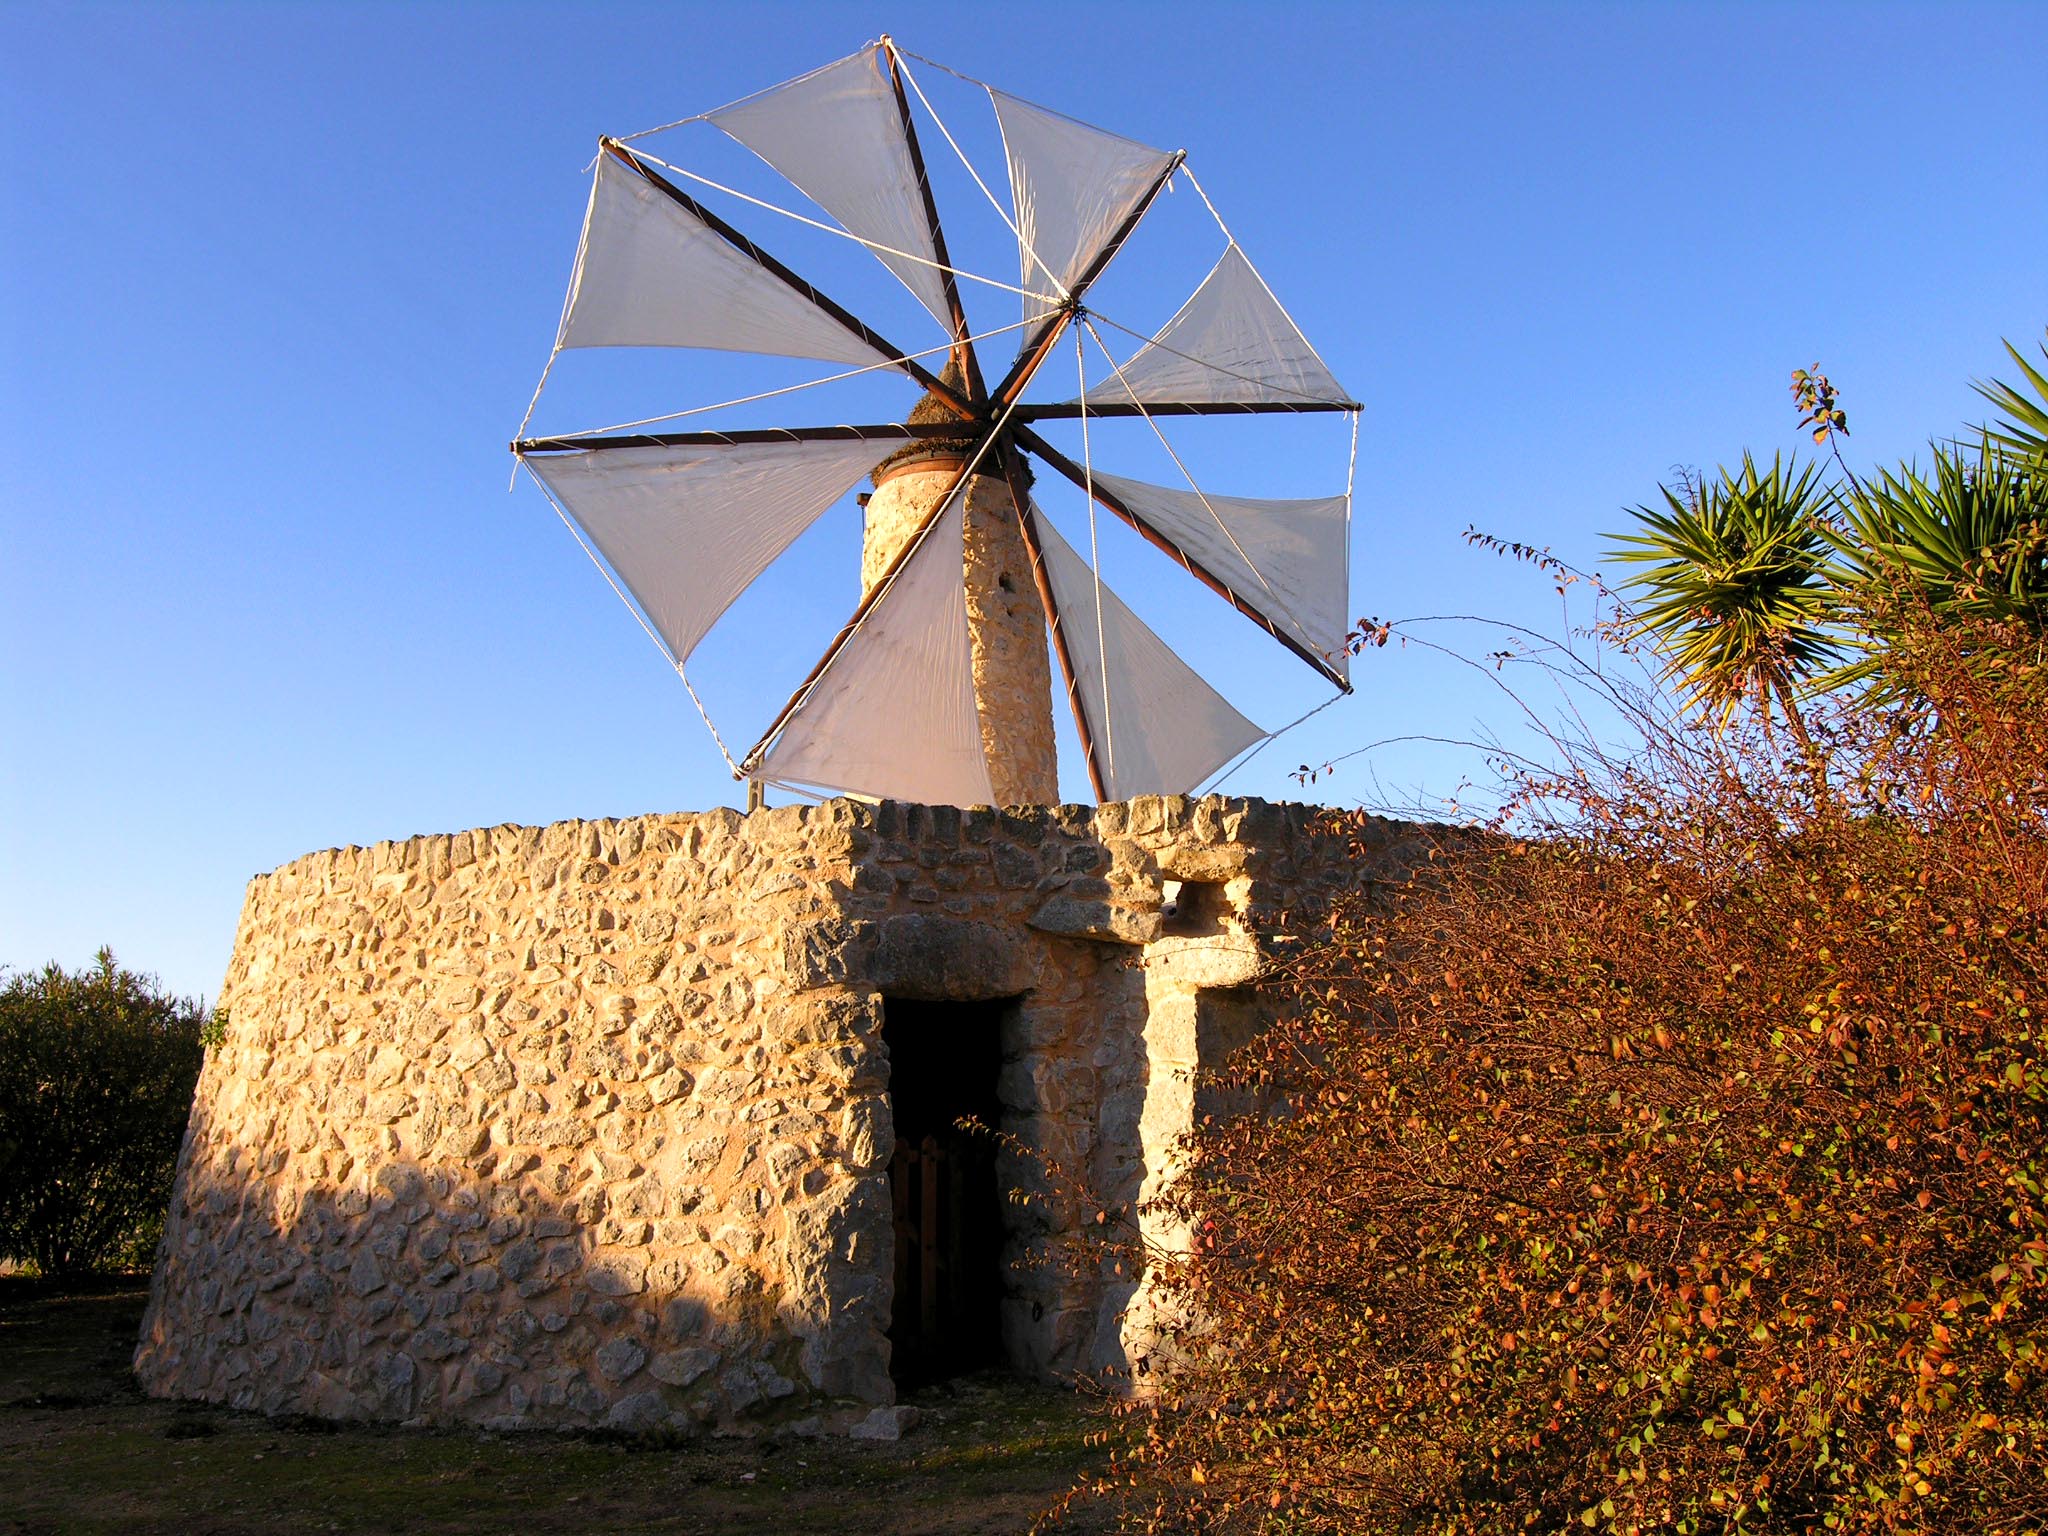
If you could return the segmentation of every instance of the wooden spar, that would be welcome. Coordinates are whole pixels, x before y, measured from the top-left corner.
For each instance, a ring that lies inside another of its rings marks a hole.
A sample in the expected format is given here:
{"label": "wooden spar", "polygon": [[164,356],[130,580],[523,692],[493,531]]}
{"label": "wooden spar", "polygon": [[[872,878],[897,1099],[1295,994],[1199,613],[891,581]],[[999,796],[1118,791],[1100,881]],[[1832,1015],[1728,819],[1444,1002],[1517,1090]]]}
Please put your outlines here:
{"label": "wooden spar", "polygon": [[514,454],[648,447],[731,446],[777,443],[862,440],[883,441],[908,441],[925,438],[958,438],[962,428],[955,422],[825,426],[666,433],[617,434],[519,439],[509,445]]}
{"label": "wooden spar", "polygon": [[1324,658],[1282,630],[1182,549],[1066,456],[1023,424],[1013,424],[1011,431],[1019,444],[1044,460],[1077,486],[1092,494],[1094,500],[1180,564],[1195,577],[1345,693],[1352,692],[1350,683]]}
{"label": "wooden spar", "polygon": [[1118,229],[1103,246],[1077,279],[1069,295],[1070,300],[1077,301],[1114,257],[1148,211],[1173,174],[1179,169],[1185,159],[1185,150],[1175,150],[1169,157],[1167,163],[1153,184]]}
{"label": "wooden spar", "polygon": [[1049,316],[1038,337],[1028,344],[993,393],[998,406],[1012,403],[1022,391],[1076,311],[1088,286],[1099,276],[1149,210],[1161,190],[1185,159],[1185,151],[1174,151],[1150,188],[1075,280],[1062,307]]}
{"label": "wooden spar", "polygon": [[1024,389],[1049,355],[1053,346],[1071,322],[1077,306],[1069,305],[1055,312],[1031,348],[1019,356],[997,391],[996,398],[1004,404],[1015,404],[1017,395]]}
{"label": "wooden spar", "polygon": [[1060,666],[1092,790],[1099,804],[1109,799],[1097,757],[1094,740],[1068,647],[1065,631],[1043,558],[1043,551],[1031,515],[1028,487],[1023,480],[1024,464],[1013,442],[1006,442],[999,449],[1021,532],[1031,563],[1031,567],[1056,657]]}
{"label": "wooden spar", "polygon": [[[1364,408],[1356,402],[1150,402],[1101,402],[1090,400],[1084,415],[1090,418],[1131,418],[1143,416],[1204,416],[1217,415],[1357,412]],[[1046,404],[1019,404],[1015,418],[1022,421],[1078,419],[1085,411],[1077,401]]]}
{"label": "wooden spar", "polygon": [[932,511],[893,557],[820,658],[740,763],[741,774],[758,765],[768,746],[798,708],[814,683],[819,679],[892,584],[895,577],[921,547],[933,527],[950,508],[955,496],[962,495],[967,478],[976,468],[988,440],[984,440],[956,471],[945,495],[935,503]]}
{"label": "wooden spar", "polygon": [[938,264],[955,344],[954,355],[959,360],[971,403],[979,406],[986,401],[986,393],[959,290],[901,75],[893,42],[886,38],[878,45],[886,52],[891,82],[911,163],[916,175],[931,238],[934,257]]}
{"label": "wooden spar", "polygon": [[616,140],[604,139],[601,147],[633,170],[743,254],[805,298],[896,367],[901,368],[965,420],[975,421],[981,416],[970,401],[905,352],[882,337],[868,325],[762,249],[756,243],[666,178]]}

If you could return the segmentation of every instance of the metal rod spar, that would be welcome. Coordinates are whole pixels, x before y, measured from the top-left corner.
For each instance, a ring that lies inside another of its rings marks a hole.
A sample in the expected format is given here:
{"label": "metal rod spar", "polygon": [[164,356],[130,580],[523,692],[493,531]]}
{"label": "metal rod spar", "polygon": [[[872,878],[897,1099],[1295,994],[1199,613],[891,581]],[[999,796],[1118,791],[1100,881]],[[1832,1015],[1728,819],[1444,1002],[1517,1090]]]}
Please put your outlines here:
{"label": "metal rod spar", "polygon": [[759,766],[772,742],[805,700],[808,692],[833,662],[878,602],[886,595],[898,573],[921,548],[931,530],[951,506],[956,496],[962,495],[967,481],[977,470],[996,434],[993,428],[977,444],[971,457],[957,468],[945,494],[896,553],[817,662],[740,763],[743,774]]}
{"label": "metal rod spar", "polygon": [[904,134],[907,151],[916,176],[932,242],[934,258],[939,264],[944,296],[949,309],[955,356],[959,361],[971,402],[978,406],[985,404],[986,393],[944,233],[899,67],[893,41],[886,38],[879,45],[884,52]]}
{"label": "metal rod spar", "polygon": [[1121,248],[1185,158],[1185,151],[1175,151],[1151,186],[1074,281],[1065,304],[1048,316],[1038,336],[1028,343],[994,392],[994,399],[1005,405],[1016,400],[1078,309],[1083,295]]}

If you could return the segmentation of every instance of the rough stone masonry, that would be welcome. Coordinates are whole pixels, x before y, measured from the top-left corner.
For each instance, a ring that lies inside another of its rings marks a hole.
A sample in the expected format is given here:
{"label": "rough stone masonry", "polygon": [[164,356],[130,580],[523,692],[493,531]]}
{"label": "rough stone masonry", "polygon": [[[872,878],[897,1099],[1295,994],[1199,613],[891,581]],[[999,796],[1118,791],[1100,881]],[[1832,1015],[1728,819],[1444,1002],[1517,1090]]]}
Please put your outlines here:
{"label": "rough stone masonry", "polygon": [[495,828],[313,854],[251,881],[220,1006],[228,1021],[199,1085],[135,1366],[147,1391],[265,1411],[438,1424],[860,1432],[892,1410],[891,1064],[881,1039],[886,1000],[1001,1001],[1001,1126],[1034,1156],[1004,1158],[1000,1179],[1036,1198],[1005,1206],[1002,1344],[1014,1369],[1043,1379],[1122,1369],[1145,1344],[1143,1280],[1042,1262],[1088,1219],[1077,1192],[1046,1180],[1038,1156],[1082,1174],[1093,1201],[1132,1209],[1171,1175],[1172,1149],[1198,1109],[1192,1071],[1259,1023],[1259,970],[1286,918],[1336,887],[1396,877],[1423,847],[1416,829],[1383,822],[1364,862],[1316,830],[1309,807],[1175,797],[1008,811],[857,803]]}

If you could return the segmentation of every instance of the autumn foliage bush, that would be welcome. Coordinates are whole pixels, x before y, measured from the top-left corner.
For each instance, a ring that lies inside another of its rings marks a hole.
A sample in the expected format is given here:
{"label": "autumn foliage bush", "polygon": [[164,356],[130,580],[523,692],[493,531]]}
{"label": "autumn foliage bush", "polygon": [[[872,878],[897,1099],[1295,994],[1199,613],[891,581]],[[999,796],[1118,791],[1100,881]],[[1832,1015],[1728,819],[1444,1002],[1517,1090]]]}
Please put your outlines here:
{"label": "autumn foliage bush", "polygon": [[1181,1302],[1112,1470],[1096,1487],[1150,1529],[1388,1532],[2030,1532],[2048,1529],[2048,1077],[2042,1018],[2048,987],[2048,671],[2030,630],[1927,618],[1891,613],[1897,704],[1809,715],[1832,771],[1815,776],[1807,747],[1634,714],[1645,739],[1623,759],[1579,749],[1556,772],[1514,774],[1513,838],[1449,840],[1415,883],[1340,907],[1284,976],[1290,1015],[1232,1063],[1230,1078],[1273,1108],[1204,1124],[1174,1202],[1197,1235],[1192,1255],[1150,1255],[1156,1282]]}

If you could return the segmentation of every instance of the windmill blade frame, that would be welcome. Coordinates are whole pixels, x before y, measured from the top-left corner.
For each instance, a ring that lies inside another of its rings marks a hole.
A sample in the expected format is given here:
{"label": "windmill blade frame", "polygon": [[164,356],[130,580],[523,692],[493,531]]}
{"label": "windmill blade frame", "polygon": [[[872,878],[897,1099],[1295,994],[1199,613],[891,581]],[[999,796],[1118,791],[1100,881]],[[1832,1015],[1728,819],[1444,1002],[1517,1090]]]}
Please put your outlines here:
{"label": "windmill blade frame", "polygon": [[[757,454],[775,445],[873,445],[889,460],[922,443],[934,445],[925,453],[959,454],[959,463],[943,494],[917,522],[810,671],[745,755],[733,766],[736,776],[776,783],[770,764],[785,738],[858,637],[937,530],[960,511],[967,488],[987,462],[1004,481],[1031,572],[1049,646],[1057,662],[1092,789],[1098,800],[1120,791],[1122,775],[1105,771],[1104,747],[1114,756],[1111,699],[1121,686],[1105,672],[1106,659],[1094,656],[1081,665],[1072,650],[1057,585],[1073,586],[1073,552],[1041,518],[1031,499],[1027,456],[1034,457],[1082,490],[1090,506],[1105,509],[1237,610],[1345,695],[1352,690],[1341,663],[1309,641],[1310,628],[1245,550],[1225,515],[1262,517],[1274,509],[1341,507],[1347,565],[1350,487],[1342,497],[1291,503],[1207,496],[1189,475],[1193,494],[1225,541],[1211,544],[1225,565],[1240,569],[1240,577],[1225,577],[1187,538],[1176,537],[1169,523],[1188,494],[1094,471],[1091,465],[1077,464],[1035,430],[1038,423],[1077,419],[1085,429],[1091,419],[1145,419],[1179,465],[1179,458],[1153,418],[1349,413],[1354,421],[1353,460],[1355,464],[1357,402],[1348,399],[1225,228],[1226,253],[1175,315],[1122,366],[1110,359],[1124,399],[1088,399],[1083,355],[1083,395],[1078,401],[1026,402],[1022,397],[1064,334],[1078,324],[1102,347],[1083,301],[1091,288],[1131,238],[1185,162],[1185,151],[1157,151],[979,83],[995,108],[1010,170],[1017,217],[1006,216],[1022,253],[1026,307],[1040,306],[1035,328],[1029,321],[1019,351],[992,390],[985,383],[906,86],[906,80],[985,194],[989,190],[913,77],[893,41],[885,37],[868,49],[701,117],[753,152],[841,222],[838,231],[869,247],[950,333],[944,348],[952,363],[939,374],[883,337],[878,331],[655,168],[668,163],[632,149],[624,139],[600,140],[599,178],[612,166],[625,170],[689,221],[686,229],[708,231],[734,259],[744,262],[847,337],[847,346],[876,359],[856,372],[893,369],[919,384],[946,418],[939,420],[665,432],[608,431],[520,437],[510,445],[544,483],[567,472],[545,468],[556,455],[597,456],[592,465],[626,449],[657,454]],[[873,203],[849,202],[829,188],[805,185],[786,165],[816,182],[810,170],[842,153],[836,145],[812,155],[766,107],[778,101],[808,104],[790,93],[809,87],[816,95],[841,79],[852,83],[854,94],[834,109],[858,113],[863,132],[875,137],[886,102],[893,100],[902,158],[874,184],[895,201],[876,215]],[[1032,168],[1011,143],[1014,136],[1071,139],[1119,166],[1123,190],[1091,215],[1078,204],[1046,207],[1069,222],[1046,235],[1028,201]],[[1081,627],[1105,646],[1102,624],[1116,613],[1119,635],[1151,634],[1103,585],[1099,570],[1095,572],[1097,616]],[[592,207],[557,342],[558,353],[571,334],[601,186],[593,184]],[[736,348],[730,337],[754,334],[729,324],[702,342],[663,334],[646,344]],[[1062,291],[1058,303],[1045,304],[1030,290],[1034,268]],[[699,636],[710,622],[668,620],[655,626],[665,634]],[[1147,374],[1175,382],[1174,398],[1145,399]],[[926,226],[919,232],[903,221],[909,204],[906,174],[915,181],[915,204]],[[1029,239],[1025,227],[1054,240],[1055,272]],[[1055,579],[1048,557],[1048,536],[1060,544],[1065,575]],[[627,575],[645,626],[652,604]],[[735,190],[672,166],[681,175],[727,193]],[[1253,727],[1231,712],[1238,725],[1221,728],[1234,739]],[[848,355],[835,344],[812,343],[835,361]],[[1319,629],[1329,629],[1327,591],[1318,605]],[[1216,361],[1198,354],[1204,345],[1226,354],[1231,361]],[[1245,589],[1244,575],[1266,588],[1265,594]],[[916,263],[919,282],[906,275],[902,261]],[[922,282],[927,266],[936,270],[937,285]],[[624,269],[636,280],[645,281],[638,267]],[[607,338],[600,345],[643,344]],[[1307,553],[1326,559],[1328,551],[1314,548]],[[1142,755],[1147,762],[1165,762],[1156,754]],[[1195,184],[1212,215],[1215,207]],[[929,263],[914,247],[930,249]],[[1137,386],[1126,374],[1137,371]],[[1188,523],[1191,538],[1200,531]]]}

